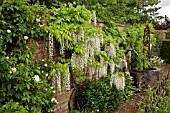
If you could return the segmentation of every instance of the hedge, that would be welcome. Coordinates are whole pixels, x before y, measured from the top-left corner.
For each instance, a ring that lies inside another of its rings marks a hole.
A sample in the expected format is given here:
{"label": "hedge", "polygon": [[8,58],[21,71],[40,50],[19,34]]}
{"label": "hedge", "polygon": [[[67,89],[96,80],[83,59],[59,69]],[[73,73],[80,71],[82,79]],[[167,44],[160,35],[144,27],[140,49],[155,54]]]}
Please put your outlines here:
{"label": "hedge", "polygon": [[165,40],[164,41],[163,39],[161,48],[160,52],[160,56],[163,60],[164,58],[167,63],[170,63],[170,40],[168,39]]}

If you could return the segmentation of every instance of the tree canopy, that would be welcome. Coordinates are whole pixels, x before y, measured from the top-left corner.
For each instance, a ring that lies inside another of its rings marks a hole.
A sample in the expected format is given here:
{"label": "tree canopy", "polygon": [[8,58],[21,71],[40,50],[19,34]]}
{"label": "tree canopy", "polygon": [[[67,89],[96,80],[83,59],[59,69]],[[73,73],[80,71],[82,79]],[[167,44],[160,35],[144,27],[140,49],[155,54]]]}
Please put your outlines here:
{"label": "tree canopy", "polygon": [[90,10],[95,10],[97,15],[98,20],[102,20],[106,22],[114,21],[114,22],[123,24],[126,23],[134,24],[135,23],[144,23],[147,21],[151,21],[153,20],[153,16],[155,17],[158,13],[157,14],[158,7],[154,7],[159,3],[159,0],[31,0],[31,3],[34,3],[38,1],[42,4],[46,4],[48,6],[54,5],[59,7],[62,4],[72,3],[76,6],[77,5],[85,5],[86,8]]}

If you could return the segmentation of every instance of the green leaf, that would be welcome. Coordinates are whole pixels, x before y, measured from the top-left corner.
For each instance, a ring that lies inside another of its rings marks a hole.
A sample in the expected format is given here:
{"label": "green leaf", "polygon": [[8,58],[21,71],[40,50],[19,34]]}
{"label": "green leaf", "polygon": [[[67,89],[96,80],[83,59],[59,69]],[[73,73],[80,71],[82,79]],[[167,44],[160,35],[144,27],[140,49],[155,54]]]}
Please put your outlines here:
{"label": "green leaf", "polygon": [[9,85],[7,87],[9,91],[11,88],[11,84],[7,84]]}
{"label": "green leaf", "polygon": [[30,86],[31,85],[27,84],[26,85],[28,89],[29,90],[30,90]]}

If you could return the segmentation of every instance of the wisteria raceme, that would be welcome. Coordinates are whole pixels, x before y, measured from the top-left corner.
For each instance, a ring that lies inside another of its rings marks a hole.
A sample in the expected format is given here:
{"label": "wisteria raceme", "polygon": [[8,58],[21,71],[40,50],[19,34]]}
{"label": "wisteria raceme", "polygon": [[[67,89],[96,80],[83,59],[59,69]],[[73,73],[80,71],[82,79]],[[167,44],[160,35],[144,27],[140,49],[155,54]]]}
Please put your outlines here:
{"label": "wisteria raceme", "polygon": [[110,84],[111,88],[112,87],[114,82],[114,76],[116,75],[112,74],[111,73]]}
{"label": "wisteria raceme", "polygon": [[78,41],[77,40],[77,35],[73,32],[71,32],[72,35],[72,39],[75,45]]}
{"label": "wisteria raceme", "polygon": [[97,21],[95,12],[92,12],[91,14],[94,26],[95,25],[96,27]]}
{"label": "wisteria raceme", "polygon": [[95,51],[94,45],[93,45],[95,41],[94,38],[90,37],[88,39],[88,46],[87,44],[89,51],[89,55],[90,57],[94,56],[94,49]]}
{"label": "wisteria raceme", "polygon": [[122,76],[116,76],[114,81],[114,85],[115,84],[117,89],[119,90],[123,90],[125,87],[125,78]]}
{"label": "wisteria raceme", "polygon": [[125,87],[125,80],[124,76],[120,76],[116,73],[117,74],[111,74],[111,78],[110,83],[111,86],[114,84],[118,90],[123,90]]}
{"label": "wisteria raceme", "polygon": [[62,75],[63,79],[62,81],[64,82],[62,83],[64,87],[67,91],[70,90],[70,78],[69,67],[67,67],[67,69],[68,73],[64,72]]}
{"label": "wisteria raceme", "polygon": [[84,41],[84,32],[85,34],[84,30],[80,30],[78,36],[78,41]]}
{"label": "wisteria raceme", "polygon": [[56,74],[57,80],[57,87],[59,90],[60,92],[61,90],[61,77],[62,75],[60,71],[58,69]]}
{"label": "wisteria raceme", "polygon": [[96,79],[97,79],[101,78],[100,73],[100,68],[98,66],[95,71],[96,75]]}
{"label": "wisteria raceme", "polygon": [[103,46],[104,41],[103,36],[101,33],[100,36],[99,34],[101,46]]}
{"label": "wisteria raceme", "polygon": [[54,53],[54,43],[53,34],[49,33],[49,42],[48,46],[49,54],[49,58],[52,58]]}
{"label": "wisteria raceme", "polygon": [[101,74],[98,76],[103,77],[107,75],[107,71],[108,65],[104,60],[104,59],[101,55],[99,56],[100,60],[100,64],[104,67],[100,68],[99,72],[100,71],[99,73]]}
{"label": "wisteria raceme", "polygon": [[100,39],[97,37],[95,37],[94,42],[95,40],[94,44],[95,50],[100,51]]}
{"label": "wisteria raceme", "polygon": [[116,51],[115,46],[111,43],[107,44],[109,45],[105,45],[105,48],[104,48],[108,55],[109,60],[111,58],[115,58],[116,56]]}
{"label": "wisteria raceme", "polygon": [[84,67],[87,67],[88,63],[89,54],[90,53],[86,52],[82,55],[82,58],[84,62]]}
{"label": "wisteria raceme", "polygon": [[[89,68],[88,66],[89,78],[92,79],[92,75],[94,75],[96,71],[96,68],[91,66]],[[94,56],[90,58],[89,61],[90,62],[95,62],[95,60]]]}
{"label": "wisteria raceme", "polygon": [[80,71],[83,71],[83,67],[84,68],[86,64],[84,64],[88,62],[86,60],[85,62],[82,55],[75,55],[77,56],[72,55],[71,60],[71,68],[72,66],[73,70],[76,65],[80,67]]}
{"label": "wisteria raceme", "polygon": [[60,73],[57,72],[53,74],[52,79],[52,86],[54,89],[57,85],[58,90],[61,91],[61,83],[60,76],[62,75],[56,75]]}
{"label": "wisteria raceme", "polygon": [[122,70],[123,68],[126,69],[128,68],[127,63],[125,55],[122,59],[121,57],[119,61],[120,61],[119,64],[120,62],[119,66]]}
{"label": "wisteria raceme", "polygon": [[115,64],[113,62],[110,66],[110,73],[113,74],[115,70]]}
{"label": "wisteria raceme", "polygon": [[95,70],[97,70],[93,67],[88,67],[89,75],[89,79],[92,79],[92,77],[95,73]]}
{"label": "wisteria raceme", "polygon": [[103,70],[102,76],[106,77],[108,70],[107,72],[108,66],[108,64],[106,63],[104,63],[102,70],[103,68],[102,72]]}
{"label": "wisteria raceme", "polygon": [[[61,82],[60,75],[61,75],[57,70],[57,72],[53,74],[52,79],[52,87],[56,87],[56,83],[59,90],[60,92],[61,90]],[[53,58],[54,50],[54,43],[53,34],[49,33],[49,45],[48,43],[49,47],[48,45],[49,54],[49,58]],[[47,66],[45,63],[44,66]]]}
{"label": "wisteria raceme", "polygon": [[68,41],[65,41],[64,37],[61,35],[60,48],[60,55],[64,55],[65,53],[66,43],[64,43]]}

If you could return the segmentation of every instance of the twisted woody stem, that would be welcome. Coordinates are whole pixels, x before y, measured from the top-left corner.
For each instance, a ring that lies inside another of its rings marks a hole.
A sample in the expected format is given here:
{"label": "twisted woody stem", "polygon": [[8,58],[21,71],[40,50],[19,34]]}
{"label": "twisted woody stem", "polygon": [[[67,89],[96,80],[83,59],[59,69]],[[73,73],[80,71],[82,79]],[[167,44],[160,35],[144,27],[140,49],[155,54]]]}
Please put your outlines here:
{"label": "twisted woody stem", "polygon": [[[147,58],[149,61],[150,62],[151,55],[150,51],[151,53],[150,42],[150,30],[148,25],[147,24],[144,30],[143,43],[144,47],[143,45],[143,54],[145,54],[145,46],[148,46],[147,57]],[[143,60],[143,70],[144,68],[144,64],[145,62],[143,58]]]}

